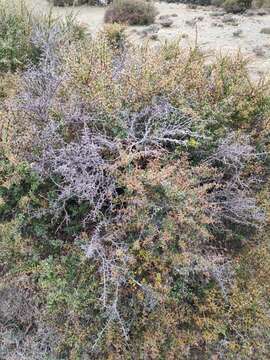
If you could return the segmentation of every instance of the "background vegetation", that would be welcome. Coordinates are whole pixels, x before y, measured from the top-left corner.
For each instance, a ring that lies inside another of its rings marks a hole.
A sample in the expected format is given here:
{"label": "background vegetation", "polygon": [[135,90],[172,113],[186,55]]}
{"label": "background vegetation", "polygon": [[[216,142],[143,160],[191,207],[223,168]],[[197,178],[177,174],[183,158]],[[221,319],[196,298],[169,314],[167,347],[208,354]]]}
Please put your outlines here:
{"label": "background vegetation", "polygon": [[[105,21],[110,23],[117,22],[133,25],[145,25],[153,23],[157,12],[154,7],[154,1],[150,0],[137,0],[133,1],[127,0],[64,0],[51,0],[52,4],[56,6],[73,6],[86,4],[92,6],[98,5],[103,6],[110,5],[105,17]],[[270,6],[269,0],[164,0],[169,3],[180,3],[203,6],[213,5],[218,7],[222,7],[227,13],[242,13],[251,8],[269,8]]]}
{"label": "background vegetation", "polygon": [[130,25],[148,25],[153,23],[158,12],[157,11],[153,3],[154,2],[148,2],[144,0],[115,0],[111,4],[106,11],[104,19],[106,23],[124,23]]}
{"label": "background vegetation", "polygon": [[[108,25],[95,37],[91,38],[71,19],[36,18],[23,7],[13,8],[2,2],[0,24],[6,31],[1,33],[0,53],[2,57],[0,99],[1,150],[0,173],[0,357],[8,360],[39,359],[269,359],[269,216],[270,212],[269,193],[270,103],[268,82],[264,78],[256,83],[250,80],[245,61],[240,55],[233,57],[218,57],[210,64],[197,49],[183,50],[178,42],[166,43],[156,50],[147,46],[138,48],[126,42],[122,25]],[[15,43],[15,38],[21,47],[7,54],[4,50],[6,42]]]}

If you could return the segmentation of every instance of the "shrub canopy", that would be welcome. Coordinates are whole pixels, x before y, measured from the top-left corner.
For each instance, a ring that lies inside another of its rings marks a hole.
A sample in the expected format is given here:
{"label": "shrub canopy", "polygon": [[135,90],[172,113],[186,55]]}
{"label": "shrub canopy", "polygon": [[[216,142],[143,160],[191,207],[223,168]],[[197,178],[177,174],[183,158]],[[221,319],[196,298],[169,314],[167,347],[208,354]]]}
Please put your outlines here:
{"label": "shrub canopy", "polygon": [[0,188],[0,260],[1,264],[0,299],[1,356],[8,359],[159,358],[183,359],[220,357],[228,359],[267,358],[269,342],[269,304],[268,300],[269,280],[269,144],[269,84],[262,80],[257,83],[250,80],[245,60],[240,56],[221,56],[208,63],[198,49],[183,50],[178,42],[164,43],[157,49],[147,46],[138,47],[126,43],[122,25],[108,25],[94,37],[90,38],[74,23],[54,21],[29,28],[40,55],[15,73],[2,72],[0,113],[1,135]]}

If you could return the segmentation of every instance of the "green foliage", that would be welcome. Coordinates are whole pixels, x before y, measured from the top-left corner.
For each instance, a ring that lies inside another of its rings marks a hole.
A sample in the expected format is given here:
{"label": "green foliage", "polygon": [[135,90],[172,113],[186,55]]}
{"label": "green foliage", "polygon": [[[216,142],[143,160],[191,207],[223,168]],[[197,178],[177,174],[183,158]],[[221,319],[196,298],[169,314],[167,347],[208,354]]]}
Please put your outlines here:
{"label": "green foliage", "polygon": [[[1,344],[0,357],[13,360],[66,359],[231,359],[268,359],[269,349],[269,229],[269,158],[269,84],[265,81],[251,82],[243,57],[218,57],[209,65],[197,49],[185,51],[176,42],[164,44],[157,50],[147,47],[127,47],[122,25],[107,25],[100,34],[83,42],[80,30],[60,51],[62,62],[55,74],[65,75],[47,103],[46,90],[39,96],[36,87],[25,103],[19,95],[14,108],[0,105],[1,138],[0,185],[0,340]],[[243,191],[248,188],[251,199],[264,209],[266,225],[263,229],[256,224],[236,224],[220,216],[225,185],[234,190],[238,180]],[[3,76],[1,96],[13,104],[15,94],[24,87],[20,72]],[[106,196],[95,218],[91,212],[93,204],[86,198],[77,196],[82,190],[91,195],[91,179],[100,174],[99,188]],[[234,131],[236,140],[249,135],[249,144],[234,143],[218,156],[219,144]],[[41,116],[48,110],[46,122],[37,123],[38,112],[30,112],[42,100]],[[61,191],[70,189],[75,183],[77,191],[62,202],[57,202]],[[110,176],[114,183],[113,191],[108,198],[102,179]],[[46,165],[38,174],[35,168],[43,146],[47,151],[42,159]],[[80,143],[82,131],[89,131],[88,143]],[[56,171],[50,173],[49,155],[56,161]],[[99,154],[94,159],[99,166],[89,170],[95,149]],[[32,76],[32,72],[24,72],[22,76]],[[54,76],[45,78],[49,83]]]}
{"label": "green foliage", "polygon": [[0,71],[6,71],[10,70],[12,71],[19,67],[23,67],[29,60],[35,60],[37,55],[36,49],[30,44],[31,31],[35,20],[32,15],[25,6],[23,2],[20,3],[1,1],[0,6]]}
{"label": "green foliage", "polygon": [[54,25],[57,21],[59,27],[61,27],[62,37],[64,38],[68,36],[70,41],[78,40],[84,37],[85,29],[79,25],[74,23],[72,17],[68,17],[62,21],[54,19],[51,14],[43,16],[37,16],[30,12],[23,1],[11,0],[13,1],[0,0],[0,72],[14,71],[17,69],[22,69],[31,63],[36,63],[39,61],[40,51],[38,44],[34,40],[38,32],[41,28],[48,32]]}

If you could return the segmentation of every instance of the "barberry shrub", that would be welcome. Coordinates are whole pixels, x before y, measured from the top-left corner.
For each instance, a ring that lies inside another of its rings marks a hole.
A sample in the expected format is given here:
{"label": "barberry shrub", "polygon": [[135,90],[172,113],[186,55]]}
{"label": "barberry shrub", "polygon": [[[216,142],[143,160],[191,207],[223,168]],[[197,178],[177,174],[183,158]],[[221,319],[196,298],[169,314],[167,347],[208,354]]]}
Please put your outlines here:
{"label": "barberry shrub", "polygon": [[269,213],[269,88],[267,82],[251,83],[243,57],[219,57],[209,65],[197,48],[186,52],[176,43],[166,43],[156,50],[146,46],[138,48],[124,41],[118,46],[120,27],[107,28],[92,38],[76,37],[72,42],[56,21],[49,29],[40,26],[35,32],[34,41],[40,52],[38,59],[22,72],[12,76],[8,88],[3,90],[4,101],[0,105],[1,137],[0,187],[0,253],[1,267],[0,296],[5,308],[0,314],[2,357],[11,359],[42,358],[66,359],[87,358],[180,358],[186,359],[195,358],[250,358],[267,354],[269,305],[267,301],[267,267],[270,257],[267,245]]}

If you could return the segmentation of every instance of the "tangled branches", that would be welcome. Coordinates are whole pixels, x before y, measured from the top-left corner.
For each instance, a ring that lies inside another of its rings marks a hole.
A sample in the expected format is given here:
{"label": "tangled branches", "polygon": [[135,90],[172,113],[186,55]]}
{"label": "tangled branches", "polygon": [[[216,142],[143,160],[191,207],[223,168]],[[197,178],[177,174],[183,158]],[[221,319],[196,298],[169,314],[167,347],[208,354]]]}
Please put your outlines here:
{"label": "tangled branches", "polygon": [[66,144],[59,149],[49,146],[42,152],[42,158],[39,159],[37,168],[42,176],[58,176],[61,180],[57,183],[58,193],[57,203],[64,203],[70,199],[75,198],[78,202],[87,201],[92,208],[91,212],[87,217],[94,221],[102,208],[107,201],[108,205],[115,193],[115,180],[110,170],[111,166],[110,162],[104,158],[104,153],[112,153],[115,149],[115,145],[104,138],[93,136],[86,128],[80,138],[79,142]]}
{"label": "tangled branches", "polygon": [[[58,37],[58,28],[53,28],[52,33],[44,34],[39,28],[33,39],[41,51],[40,62],[26,71],[22,81],[22,89],[13,108],[14,116],[25,122],[30,138],[25,145],[28,160],[43,181],[52,184],[54,199],[47,199],[48,211],[59,219],[62,215],[67,224],[72,220],[80,224],[80,232],[73,230],[72,237],[84,242],[83,249],[87,258],[94,264],[100,287],[99,305],[104,314],[105,324],[97,336],[93,345],[94,350],[104,333],[114,321],[118,323],[126,340],[129,335],[129,328],[124,320],[122,305],[130,299],[145,311],[151,311],[166,298],[175,302],[174,291],[183,294],[188,286],[191,288],[215,280],[225,298],[229,292],[233,272],[230,265],[229,256],[219,249],[213,228],[227,229],[232,223],[246,227],[258,226],[264,222],[264,214],[257,204],[251,185],[258,179],[249,177],[247,168],[258,155],[247,137],[232,134],[220,142],[214,150],[215,143],[208,147],[212,154],[206,161],[201,157],[195,157],[192,149],[206,143],[204,120],[191,108],[184,107],[161,92],[149,99],[147,94],[143,102],[136,106],[126,102],[125,96],[120,96],[115,107],[108,100],[118,89],[107,94],[109,82],[106,70],[110,70],[112,82],[121,82],[127,65],[124,60],[120,65],[112,56],[106,56],[106,65],[103,60],[105,47],[100,46],[102,54],[91,51],[99,60],[99,71],[105,71],[104,79],[95,82],[97,75],[93,69],[95,61],[91,62],[90,77],[87,66],[84,74],[75,79],[83,84],[79,88],[65,66],[60,60],[58,50],[63,39]],[[138,95],[135,86],[127,97],[136,99]],[[82,216],[76,216],[76,209],[85,204]]]}
{"label": "tangled branches", "polygon": [[230,221],[232,223],[249,226],[258,226],[264,222],[265,218],[263,211],[257,205],[256,199],[250,195],[252,191],[251,187],[254,182],[258,182],[257,178],[244,176],[244,171],[250,161],[259,159],[259,154],[256,154],[254,147],[250,145],[248,137],[243,135],[237,138],[236,134],[231,134],[224,140],[220,141],[217,150],[212,156],[209,161],[215,163],[221,164],[223,168],[223,175],[220,179],[215,191],[211,194],[211,198],[214,203],[218,205],[217,216],[221,219]]}
{"label": "tangled branches", "polygon": [[191,130],[195,122],[198,126],[199,119],[195,119],[190,115],[174,107],[165,99],[157,99],[153,103],[153,105],[147,106],[140,112],[128,114],[124,115],[124,124],[127,135],[127,140],[130,144],[130,148],[144,149],[156,147],[163,148],[167,146],[185,146],[189,138],[201,138],[202,134],[197,131]]}

